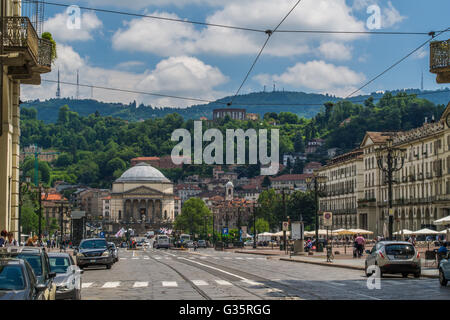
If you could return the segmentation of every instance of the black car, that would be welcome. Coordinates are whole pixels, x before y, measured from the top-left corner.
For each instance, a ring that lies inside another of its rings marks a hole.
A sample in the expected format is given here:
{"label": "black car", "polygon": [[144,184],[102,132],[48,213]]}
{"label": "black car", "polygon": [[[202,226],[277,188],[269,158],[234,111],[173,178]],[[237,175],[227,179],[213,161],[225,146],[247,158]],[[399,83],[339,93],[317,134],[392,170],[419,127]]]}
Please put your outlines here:
{"label": "black car", "polygon": [[38,283],[33,271],[28,263],[24,260],[20,259],[7,258],[5,259],[0,259],[0,300],[43,300],[44,298],[43,292],[44,292],[47,286]]}
{"label": "black car", "polygon": [[82,269],[87,266],[104,265],[108,269],[110,269],[114,262],[113,256],[111,253],[110,248],[106,240],[102,238],[93,238],[91,239],[85,239],[81,241],[79,247],[75,248],[74,254],[76,254],[77,265]]}
{"label": "black car", "polygon": [[56,286],[54,282],[54,278],[56,277],[56,273],[52,272],[51,273],[49,259],[47,254],[44,248],[36,247],[9,247],[5,248],[1,248],[0,253],[0,257],[9,257],[18,259],[22,259],[27,261],[31,267],[37,279],[37,284],[41,286],[45,286],[45,289],[43,289],[43,295],[45,300],[55,300],[56,294]]}

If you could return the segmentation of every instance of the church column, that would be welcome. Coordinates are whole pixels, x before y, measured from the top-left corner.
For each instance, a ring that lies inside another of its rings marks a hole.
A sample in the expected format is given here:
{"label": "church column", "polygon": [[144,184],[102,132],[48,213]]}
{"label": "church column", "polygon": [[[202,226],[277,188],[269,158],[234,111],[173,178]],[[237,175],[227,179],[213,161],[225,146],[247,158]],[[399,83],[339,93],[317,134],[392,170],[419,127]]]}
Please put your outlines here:
{"label": "church column", "polygon": [[152,223],[156,222],[155,221],[155,201],[153,198],[152,203],[152,213],[151,215]]}
{"label": "church column", "polygon": [[145,201],[145,205],[146,221],[150,220],[149,219],[148,204],[149,200],[147,198]]}

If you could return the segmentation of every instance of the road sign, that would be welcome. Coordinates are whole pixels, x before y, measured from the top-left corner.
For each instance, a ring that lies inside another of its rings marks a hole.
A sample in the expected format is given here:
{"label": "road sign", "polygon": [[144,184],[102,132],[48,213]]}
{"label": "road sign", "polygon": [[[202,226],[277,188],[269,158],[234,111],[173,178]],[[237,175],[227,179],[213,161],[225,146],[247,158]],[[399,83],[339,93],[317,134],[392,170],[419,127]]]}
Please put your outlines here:
{"label": "road sign", "polygon": [[289,229],[289,222],[285,221],[284,223],[283,221],[282,227],[282,231],[288,231]]}
{"label": "road sign", "polygon": [[332,225],[332,212],[324,212],[323,215],[323,226],[327,227],[331,227]]}
{"label": "road sign", "polygon": [[291,223],[291,227],[292,231],[291,232],[291,236],[292,240],[304,240],[304,226],[303,222],[299,221],[294,221],[292,222]]}
{"label": "road sign", "polygon": [[105,238],[105,233],[104,232],[100,232],[99,234],[100,238]]}
{"label": "road sign", "polygon": [[389,216],[394,216],[394,211],[391,207],[391,209],[389,209]]}
{"label": "road sign", "polygon": [[228,228],[226,227],[224,227],[222,231],[223,236],[224,235],[228,235]]}

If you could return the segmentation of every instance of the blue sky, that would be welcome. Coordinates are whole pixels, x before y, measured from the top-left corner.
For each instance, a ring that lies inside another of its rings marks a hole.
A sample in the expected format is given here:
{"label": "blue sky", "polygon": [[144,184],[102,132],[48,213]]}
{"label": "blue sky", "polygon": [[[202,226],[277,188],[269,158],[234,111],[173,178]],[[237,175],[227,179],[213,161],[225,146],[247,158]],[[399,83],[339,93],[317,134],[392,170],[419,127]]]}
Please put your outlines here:
{"label": "blue sky", "polygon": [[[265,34],[224,29],[82,10],[80,30],[70,30],[67,26],[68,15],[65,8],[46,4],[44,30],[52,32],[58,44],[58,57],[51,73],[42,76],[43,79],[56,79],[58,67],[63,81],[76,82],[76,70],[80,70],[80,83],[214,100],[235,93],[266,38]],[[271,89],[275,82],[277,89],[332,94],[346,96],[429,38],[421,35],[326,35],[295,33],[286,34],[276,33],[272,37],[241,93],[262,91],[264,85]],[[380,8],[379,31],[429,32],[449,28],[450,0],[303,0],[280,28],[280,30],[325,30],[368,31],[367,21],[371,16],[367,9],[374,5]],[[75,1],[53,0],[59,3],[223,24],[262,29],[273,29],[297,0],[148,0],[93,0]],[[364,89],[361,93],[404,88],[420,88],[420,72],[424,72],[424,89],[436,89],[444,86],[435,84],[435,75],[428,73],[429,55],[428,46]],[[159,106],[185,107],[195,102],[113,92],[94,89],[94,99],[127,103],[133,100]],[[43,82],[42,86],[22,86],[22,100],[51,98],[55,96],[56,85]],[[62,87],[62,96],[75,96],[75,88],[67,85]],[[81,88],[81,98],[90,98],[91,90]],[[450,31],[439,38],[450,39]]]}

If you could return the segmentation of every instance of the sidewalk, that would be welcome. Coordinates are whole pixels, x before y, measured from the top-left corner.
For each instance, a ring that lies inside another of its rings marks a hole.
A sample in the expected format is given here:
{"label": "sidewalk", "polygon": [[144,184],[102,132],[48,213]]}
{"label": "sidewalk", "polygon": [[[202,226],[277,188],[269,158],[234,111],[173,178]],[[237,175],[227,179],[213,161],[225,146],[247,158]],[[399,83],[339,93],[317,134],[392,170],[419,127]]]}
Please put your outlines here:
{"label": "sidewalk", "polygon": [[[365,257],[358,259],[352,258],[352,255],[335,255],[335,258],[333,262],[326,262],[326,253],[316,253],[315,251],[313,256],[291,256],[283,251],[278,250],[254,249],[248,249],[246,250],[235,250],[235,253],[252,254],[271,256],[278,256],[279,260],[286,261],[309,264],[341,268],[351,269],[363,271],[365,270]],[[437,267],[427,268],[424,267],[425,263],[424,259],[421,259],[422,270],[421,273],[423,277],[438,278],[439,274]]]}

